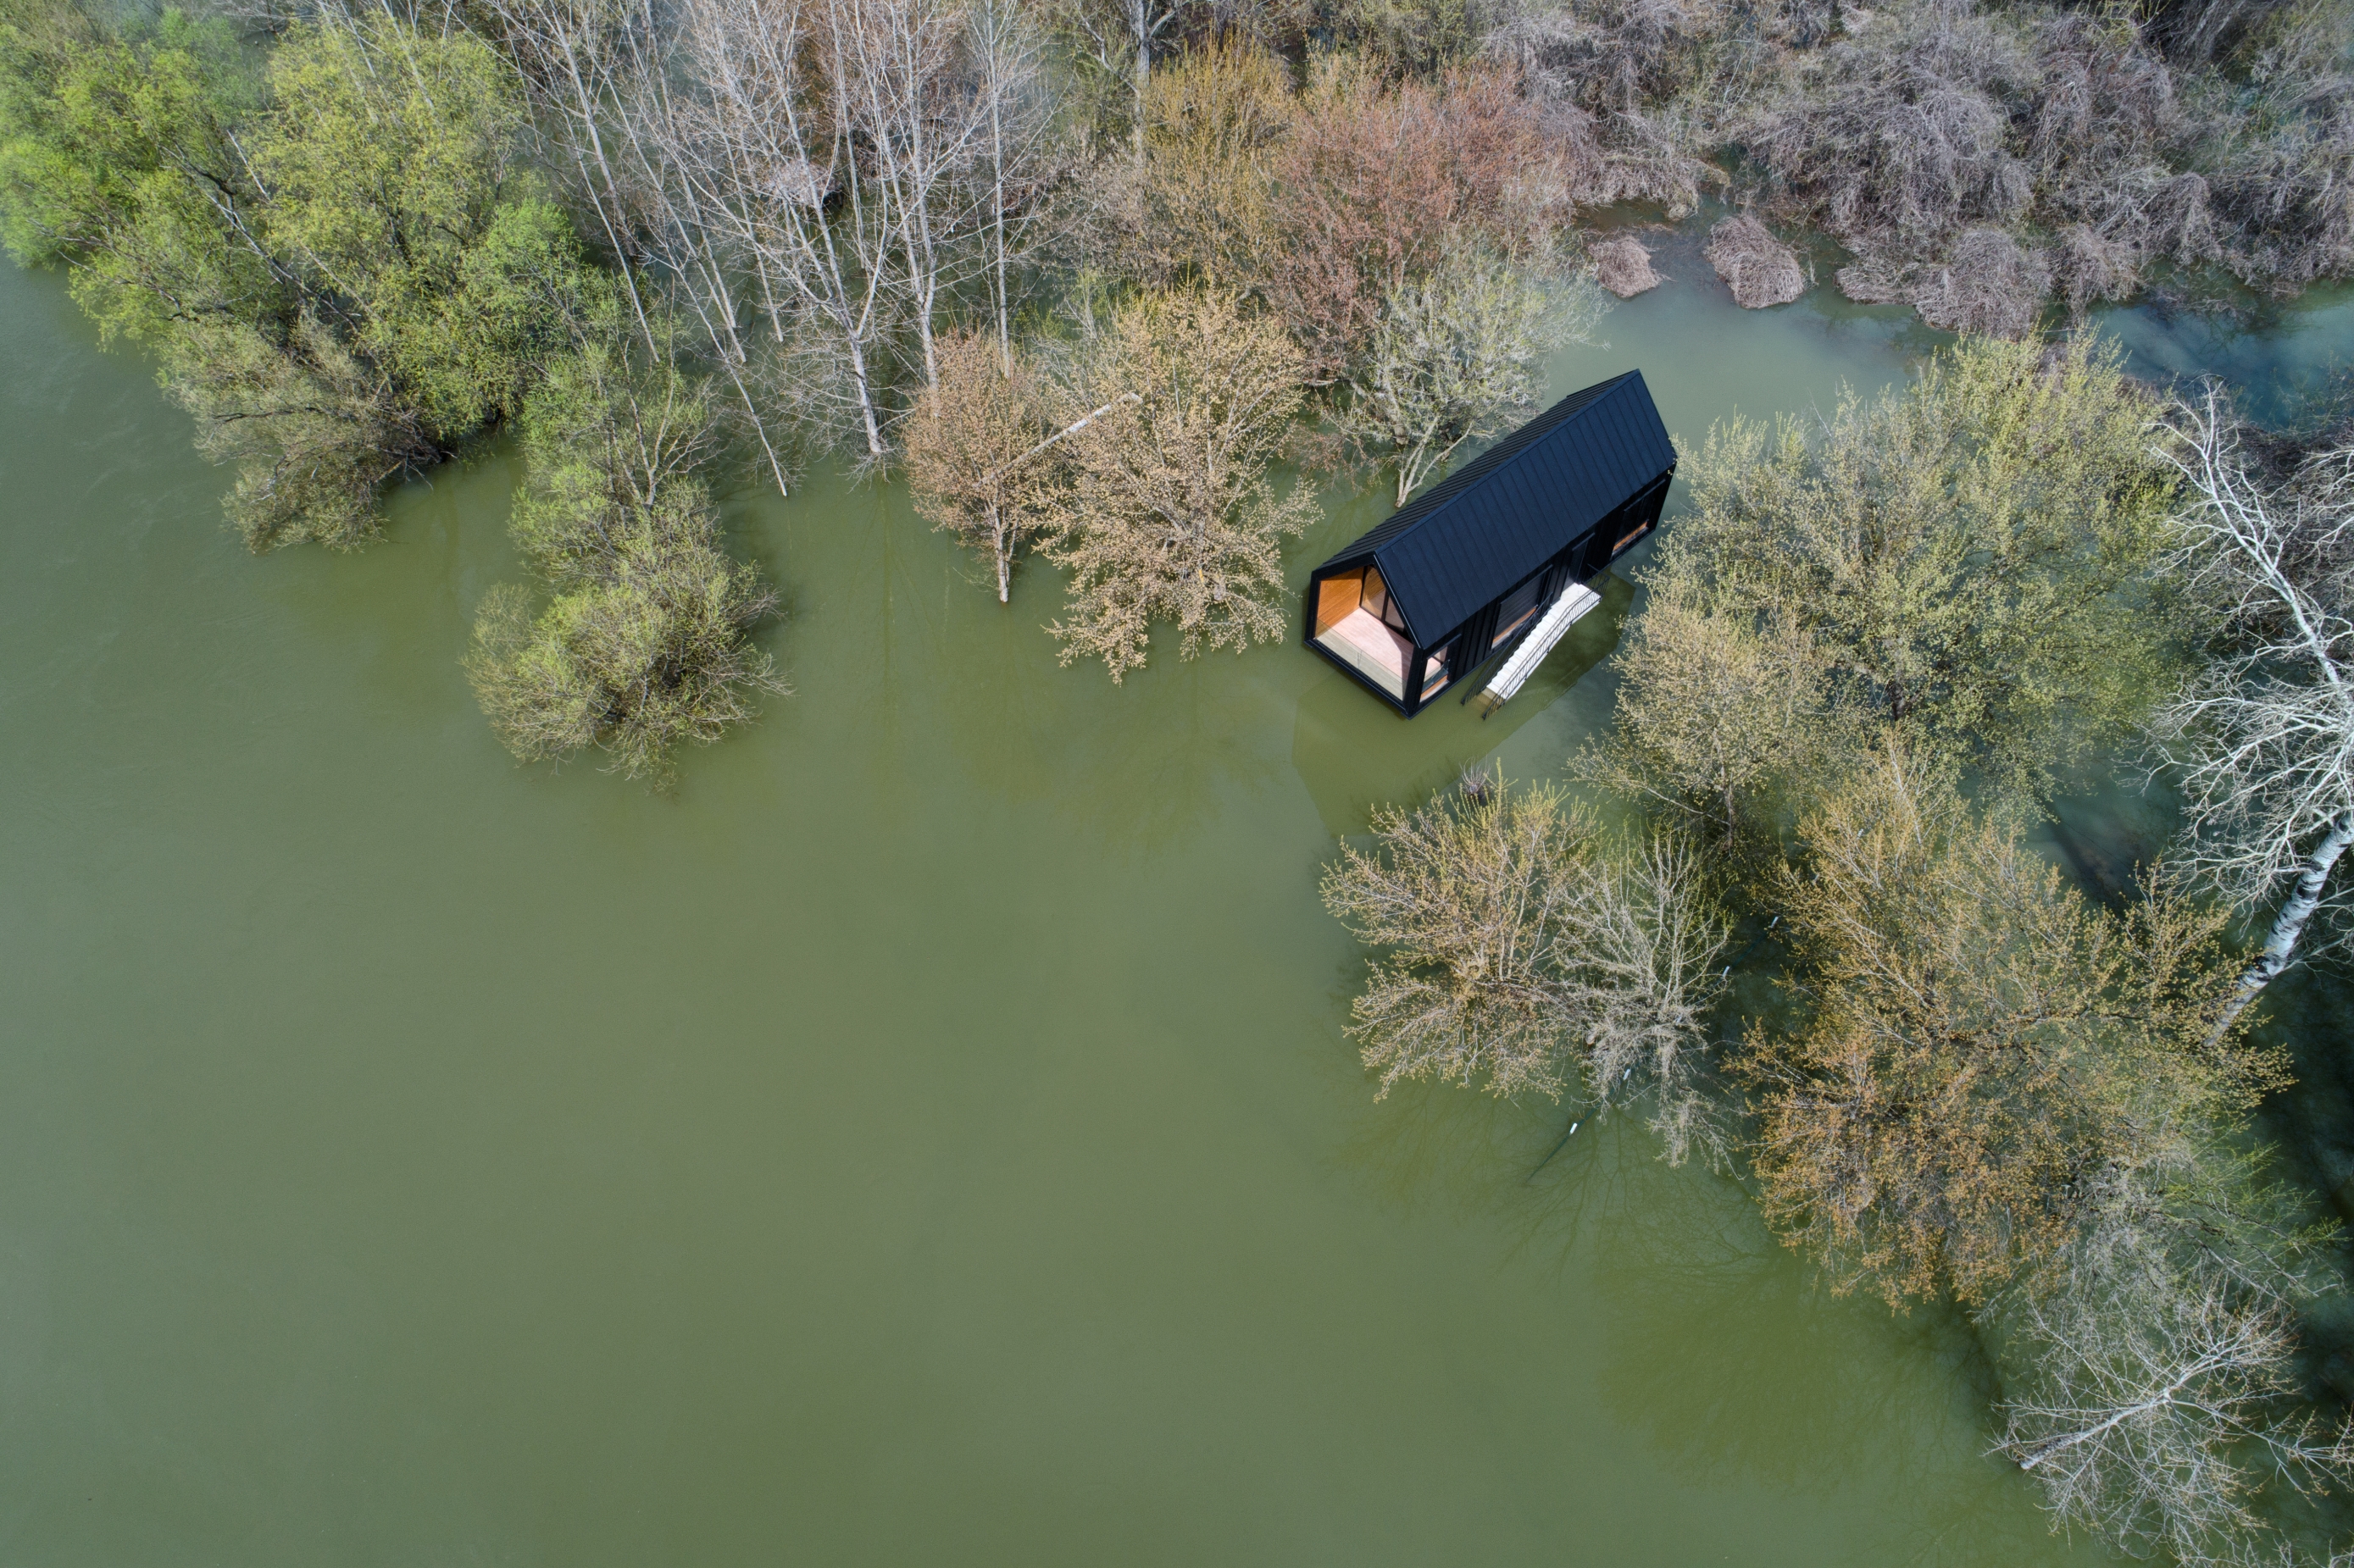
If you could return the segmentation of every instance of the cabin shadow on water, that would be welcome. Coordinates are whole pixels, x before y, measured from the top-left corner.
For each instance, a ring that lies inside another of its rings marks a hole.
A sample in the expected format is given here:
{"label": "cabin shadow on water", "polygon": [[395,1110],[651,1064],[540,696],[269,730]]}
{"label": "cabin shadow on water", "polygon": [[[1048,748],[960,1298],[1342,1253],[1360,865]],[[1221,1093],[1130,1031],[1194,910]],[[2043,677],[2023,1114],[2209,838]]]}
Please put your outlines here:
{"label": "cabin shadow on water", "polygon": [[1676,452],[1639,371],[1629,371],[1564,397],[1313,570],[1305,599],[1305,642],[1404,716],[1413,717],[1453,687],[1470,699],[1475,673],[1500,655],[1503,663],[1477,698],[1487,712],[1509,699],[1575,622],[1602,601],[1591,582],[1658,524],[1676,466]]}

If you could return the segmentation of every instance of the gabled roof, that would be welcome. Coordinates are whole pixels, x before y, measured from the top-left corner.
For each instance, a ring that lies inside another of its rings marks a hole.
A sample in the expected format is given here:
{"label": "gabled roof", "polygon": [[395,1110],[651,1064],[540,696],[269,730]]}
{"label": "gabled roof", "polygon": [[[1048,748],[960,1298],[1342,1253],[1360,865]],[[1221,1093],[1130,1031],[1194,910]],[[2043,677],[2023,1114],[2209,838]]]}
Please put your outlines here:
{"label": "gabled roof", "polygon": [[1444,638],[1675,464],[1675,451],[1639,371],[1631,371],[1568,395],[1408,503],[1322,566],[1318,571],[1373,560],[1418,645]]}

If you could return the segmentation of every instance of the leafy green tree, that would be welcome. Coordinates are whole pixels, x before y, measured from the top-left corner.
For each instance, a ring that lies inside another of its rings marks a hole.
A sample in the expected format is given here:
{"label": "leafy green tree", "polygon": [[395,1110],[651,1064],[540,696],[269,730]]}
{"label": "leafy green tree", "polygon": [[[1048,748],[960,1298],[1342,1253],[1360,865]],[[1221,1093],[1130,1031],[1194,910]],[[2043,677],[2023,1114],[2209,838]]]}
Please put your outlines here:
{"label": "leafy green tree", "polygon": [[272,54],[269,78],[274,104],[255,141],[253,166],[270,196],[264,227],[273,247],[295,260],[315,290],[348,312],[355,347],[387,366],[429,427],[452,440],[514,409],[541,366],[570,342],[569,323],[594,289],[568,223],[521,158],[526,115],[510,70],[482,40],[461,32],[435,37],[388,20],[357,26],[298,30]]}
{"label": "leafy green tree", "polygon": [[69,263],[74,294],[103,331],[152,344],[171,395],[196,415],[204,450],[241,468],[228,508],[255,549],[305,539],[348,546],[373,535],[380,484],[441,461],[478,429],[507,415],[608,285],[585,265],[567,222],[521,160],[525,119],[509,71],[484,43],[463,32],[429,36],[392,18],[293,31],[259,69],[224,24],[166,11],[155,25],[117,34],[55,0],[0,0],[0,233],[21,260]]}
{"label": "leafy green tree", "polygon": [[1787,1032],[1752,1022],[1736,1069],[1755,1092],[1760,1118],[1755,1160],[1765,1213],[1787,1240],[1820,1259],[1842,1290],[1864,1284],[1898,1307],[1948,1293],[1976,1304],[2050,1267],[2115,1216],[2118,1194],[2158,1190],[2199,1161],[2201,1135],[2240,1126],[2261,1095],[2286,1081],[2279,1054],[2213,1036],[2235,969],[2219,941],[2221,916],[2155,895],[2113,913],[2077,895],[2009,828],[1972,813],[1949,783],[1894,745],[1802,820],[1802,867],[1784,872],[1778,897],[1797,948],[1807,1018]]}
{"label": "leafy green tree", "polygon": [[[1688,470],[1693,512],[1668,535],[1649,579],[1655,595],[1804,642],[1825,673],[1821,691],[1871,726],[1891,728],[1969,763],[2015,799],[2043,799],[2062,768],[2132,733],[2181,658],[2173,613],[2153,571],[2170,545],[2175,478],[2150,449],[2154,402],[2119,375],[2117,351],[2078,336],[2052,346],[1968,339],[1935,357],[1914,384],[1869,404],[1849,393],[1828,418],[1717,426]],[[1673,715],[1638,701],[1622,722],[1621,758],[1671,757],[1683,747],[1659,727]],[[1652,639],[1631,646],[1621,667],[1638,695],[1668,675],[1669,643]]]}
{"label": "leafy green tree", "polygon": [[1613,731],[1574,759],[1573,773],[1638,804],[1649,812],[1739,860],[1780,861],[1780,829],[1805,791],[1843,769],[1858,737],[1857,716],[1837,699],[1829,656],[1793,606],[1756,604],[1732,591],[1681,571],[1654,581],[1644,610],[1628,627],[1618,659],[1621,677]]}
{"label": "leafy green tree", "polygon": [[122,36],[111,35],[80,9],[49,0],[0,0],[0,238],[23,262],[73,264],[72,292],[105,333],[154,341],[183,326],[293,318],[296,298],[289,280],[255,231],[260,196],[230,142],[231,132],[260,104],[261,83],[225,24],[167,9],[154,25]]}
{"label": "leafy green tree", "polygon": [[535,614],[533,590],[516,584],[493,588],[479,613],[468,670],[482,708],[504,744],[522,760],[557,760],[594,747],[610,754],[613,770],[666,785],[674,776],[677,747],[716,741],[729,726],[754,716],[759,694],[786,692],[769,656],[751,642],[748,632],[775,608],[776,596],[755,567],[727,557],[708,492],[694,471],[713,443],[707,389],[668,362],[632,360],[618,331],[589,341],[553,367],[528,401],[523,426],[529,475],[516,503],[512,526],[526,560],[557,589],[553,600]]}

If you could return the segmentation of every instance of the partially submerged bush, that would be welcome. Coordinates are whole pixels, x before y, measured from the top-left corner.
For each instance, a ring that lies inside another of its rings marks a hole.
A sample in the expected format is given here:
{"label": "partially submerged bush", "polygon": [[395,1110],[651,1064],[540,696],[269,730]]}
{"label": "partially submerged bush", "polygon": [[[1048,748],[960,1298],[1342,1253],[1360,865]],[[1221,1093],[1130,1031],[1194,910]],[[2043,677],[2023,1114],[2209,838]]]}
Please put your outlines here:
{"label": "partially submerged bush", "polygon": [[1065,615],[1048,629],[1063,641],[1062,661],[1101,658],[1115,683],[1145,662],[1154,622],[1176,622],[1182,658],[1277,640],[1287,629],[1279,540],[1305,529],[1318,514],[1312,496],[1300,488],[1278,501],[1266,476],[1303,400],[1300,352],[1273,320],[1247,311],[1232,290],[1201,290],[1148,293],[1123,309],[1113,324],[1089,396],[1109,407],[1066,443],[1072,481],[1055,498],[1054,557],[1071,573]]}
{"label": "partially submerged bush", "polygon": [[1044,449],[1050,425],[1046,391],[1028,364],[979,333],[958,333],[940,338],[937,346],[938,380],[922,393],[902,429],[908,481],[917,514],[938,529],[948,531],[991,562],[1001,603],[1009,600],[1012,568],[1019,550],[1048,524],[1053,469]]}
{"label": "partially submerged bush", "polygon": [[2219,942],[2222,916],[2156,895],[2113,913],[2090,903],[2009,830],[1973,814],[1945,778],[1903,747],[1896,746],[1806,815],[1800,828],[1804,869],[1785,872],[1778,895],[1800,954],[1810,1015],[1795,1033],[1752,1024],[1739,1065],[1762,1113],[1756,1167],[1768,1220],[1830,1268],[1840,1289],[1865,1285],[1899,1307],[1948,1293],[1977,1303],[2051,1266],[2101,1218],[2102,1172],[2171,1160],[2205,1128],[2240,1125],[2263,1094],[2285,1080],[2280,1054],[2210,1042],[2238,967]]}
{"label": "partially submerged bush", "polygon": [[529,588],[501,584],[485,598],[467,668],[482,707],[502,741],[522,760],[557,760],[591,747],[606,751],[623,776],[667,781],[679,746],[715,742],[729,726],[756,715],[756,694],[783,691],[768,656],[750,643],[746,632],[768,614],[776,601],[753,567],[731,561],[711,543],[709,527],[681,511],[664,530],[646,529],[625,541],[607,576],[559,595],[534,617]]}
{"label": "partially submerged bush", "polygon": [[593,747],[608,753],[617,772],[667,783],[679,746],[708,743],[754,714],[757,695],[787,690],[748,631],[773,610],[777,598],[754,567],[727,557],[707,490],[694,471],[711,445],[712,418],[703,387],[665,361],[636,363],[615,338],[589,342],[555,367],[527,405],[525,448],[529,469],[510,524],[526,561],[557,590],[552,602],[534,615],[532,590],[514,584],[493,588],[480,610],[467,668],[480,702],[503,742],[522,760],[557,760]]}
{"label": "partially submerged bush", "polygon": [[1407,282],[1390,292],[1361,367],[1350,378],[1335,422],[1362,456],[1377,464],[1394,464],[1400,506],[1468,440],[1495,437],[1539,407],[1543,357],[1569,342],[1585,342],[1605,304],[1583,273],[1514,265],[1502,258],[1468,246],[1442,260],[1427,279]]}
{"label": "partially submerged bush", "polygon": [[1599,1108],[1648,1091],[1670,1159],[1681,1161],[1695,1144],[1712,1153],[1714,1134],[1698,1102],[1704,1015],[1717,991],[1711,967],[1729,934],[1696,853],[1681,840],[1614,837],[1552,787],[1484,786],[1476,796],[1375,814],[1373,850],[1345,848],[1322,879],[1326,906],[1383,957],[1372,960],[1368,991],[1352,1004],[1352,1031],[1384,1094],[1401,1081],[1433,1078],[1507,1096],[1532,1090],[1556,1098],[1565,1091]]}
{"label": "partially submerged bush", "polygon": [[1933,359],[1915,384],[1870,403],[1847,394],[1830,417],[1719,425],[1687,466],[1693,511],[1663,541],[1650,580],[1698,610],[1766,627],[1786,619],[1823,661],[1833,697],[1984,769],[1988,783],[2026,801],[2044,798],[2056,774],[2100,741],[2127,736],[2167,682],[2178,648],[2148,572],[2170,544],[2174,478],[2150,450],[2147,430],[2157,407],[2118,372],[2117,352],[2080,335],[2057,346],[1971,338]]}
{"label": "partially submerged bush", "polygon": [[2034,332],[2049,286],[2050,270],[2039,254],[2024,249],[2001,229],[1978,228],[1961,234],[1942,261],[1907,264],[1862,261],[1839,270],[1838,281],[1847,297],[1864,303],[1904,302],[1913,306],[1929,324],[1949,331],[2017,339]]}
{"label": "partially submerged bush", "polygon": [[1652,268],[1650,253],[1640,242],[1630,236],[1620,235],[1594,243],[1588,251],[1594,262],[1596,282],[1618,298],[1630,298],[1658,286],[1664,279]]}
{"label": "partially submerged bush", "polygon": [[1795,251],[1778,240],[1753,215],[1742,214],[1723,219],[1712,228],[1704,252],[1713,270],[1727,283],[1736,302],[1744,309],[1757,309],[1790,302],[1802,296],[1807,286],[1807,276]]}

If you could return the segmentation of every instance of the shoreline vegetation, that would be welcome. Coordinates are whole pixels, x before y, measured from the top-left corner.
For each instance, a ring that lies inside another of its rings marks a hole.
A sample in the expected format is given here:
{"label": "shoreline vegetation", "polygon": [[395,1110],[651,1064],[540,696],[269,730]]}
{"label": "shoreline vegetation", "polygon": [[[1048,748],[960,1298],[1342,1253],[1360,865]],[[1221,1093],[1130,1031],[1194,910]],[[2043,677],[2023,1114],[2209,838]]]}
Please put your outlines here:
{"label": "shoreline vegetation", "polygon": [[[1894,1310],[1949,1302],[1973,1325],[1999,1386],[1994,1449],[2038,1483],[2058,1527],[2086,1529],[2124,1552],[2190,1563],[2347,1561],[2322,1545],[2354,1475],[2354,1420],[2316,1377],[2300,1329],[2344,1287],[2344,1245],[2316,1198],[2276,1180],[2253,1117],[2290,1083],[2285,1051],[2260,1032],[2264,988],[2292,961],[2342,944],[2352,898],[2336,873],[2354,832],[2354,426],[2295,445],[2252,445],[2216,386],[2170,405],[2120,374],[2116,351],[2080,334],[2052,344],[1966,337],[1903,387],[1808,421],[1721,423],[1686,461],[1692,505],[1639,575],[1649,599],[1618,647],[1615,721],[1570,761],[1570,782],[1510,787],[1478,774],[1412,812],[1388,811],[1326,869],[1325,903],[1375,953],[1350,1028],[1381,1091],[1413,1077],[1566,1100],[1578,1118],[1638,1103],[1671,1164],[1693,1156],[1740,1173],[1776,1234],[1816,1262],[1836,1291],[1877,1294]],[[2180,841],[2115,897],[2080,891],[2023,843],[2085,767],[2137,752],[2187,799]]]}
{"label": "shoreline vegetation", "polygon": [[[20,260],[64,266],[103,336],[143,344],[210,455],[238,466],[229,514],[250,547],[361,546],[377,532],[379,492],[514,431],[534,466],[560,460],[529,432],[535,389],[587,354],[680,384],[713,439],[689,444],[706,496],[720,467],[753,471],[789,494],[796,470],[829,452],[908,478],[923,516],[982,555],[1004,602],[1032,555],[1063,569],[1070,592],[1046,630],[1118,680],[1172,623],[1181,658],[1274,638],[1279,545],[1310,505],[1263,489],[1270,463],[1388,475],[1400,504],[1463,450],[1532,411],[1543,355],[1590,334],[1607,298],[1657,281],[1631,210],[1683,218],[1706,197],[1730,204],[1705,252],[1741,304],[1769,307],[1819,286],[1914,309],[1933,326],[2017,339],[2145,290],[2213,306],[2239,289],[2282,296],[2354,270],[2354,18],[2332,0],[2171,0],[2142,14],[2032,3],[1675,0],[471,0],[433,9],[213,0],[196,9],[98,9],[82,0],[7,0],[0,8],[0,226]],[[602,750],[621,772],[669,780],[679,744],[713,740],[784,687],[749,639],[776,600],[740,564],[705,572],[718,531],[647,526],[641,495],[634,554],[606,548],[602,587],[549,577],[526,630],[514,592],[490,600],[469,664],[494,728],[527,761]],[[627,498],[663,462],[607,443],[609,493]],[[1214,316],[1263,346],[1246,356],[1187,326]]]}
{"label": "shoreline vegetation", "polygon": [[[1282,546],[1316,516],[1309,482],[1278,489],[1277,464],[1368,476],[1400,502],[1537,407],[1542,359],[1658,280],[1638,221],[1726,203],[1704,254],[1741,305],[1762,309],[1826,286],[1962,334],[1903,389],[1809,419],[1722,424],[1685,458],[1692,510],[1665,535],[1621,650],[1616,720],[1558,781],[1465,788],[1379,818],[1326,869],[1326,903],[1376,953],[1352,1024],[1371,1074],[1647,1108],[1666,1156],[1740,1169],[1771,1224],[1841,1289],[1959,1306],[2000,1376],[1998,1442],[2064,1525],[2187,1563],[2335,1560],[2307,1548],[2354,1466],[2354,1429],[2312,1400],[2298,1329],[2342,1249],[2268,1169],[2251,1118],[2287,1070],[2257,1030],[2268,980],[2342,939],[2354,820],[2354,436],[2339,427],[2289,443],[2243,428],[2219,389],[2166,401],[2074,323],[2092,304],[2154,292],[2203,309],[2354,273],[2354,11],[2337,0],[2163,0],[2141,9],[1959,0],[466,0],[429,10],[258,0],[116,15],[63,0],[0,0],[0,237],[25,264],[59,266],[104,340],[137,344],[234,481],[228,514],[250,549],[369,543],[385,488],[510,440],[524,458],[509,525],[530,579],[486,594],[464,665],[491,726],[521,761],[586,757],[654,785],[789,688],[755,639],[779,596],[727,544],[714,495],[744,474],[787,495],[825,457],[906,479],[919,515],[972,552],[1008,606],[1044,561],[1064,582],[1042,630],[1117,683],[1161,647],[1240,652],[1287,633]],[[2021,847],[2084,768],[2137,750],[2190,801],[2184,840],[2123,899],[2089,898]]]}

